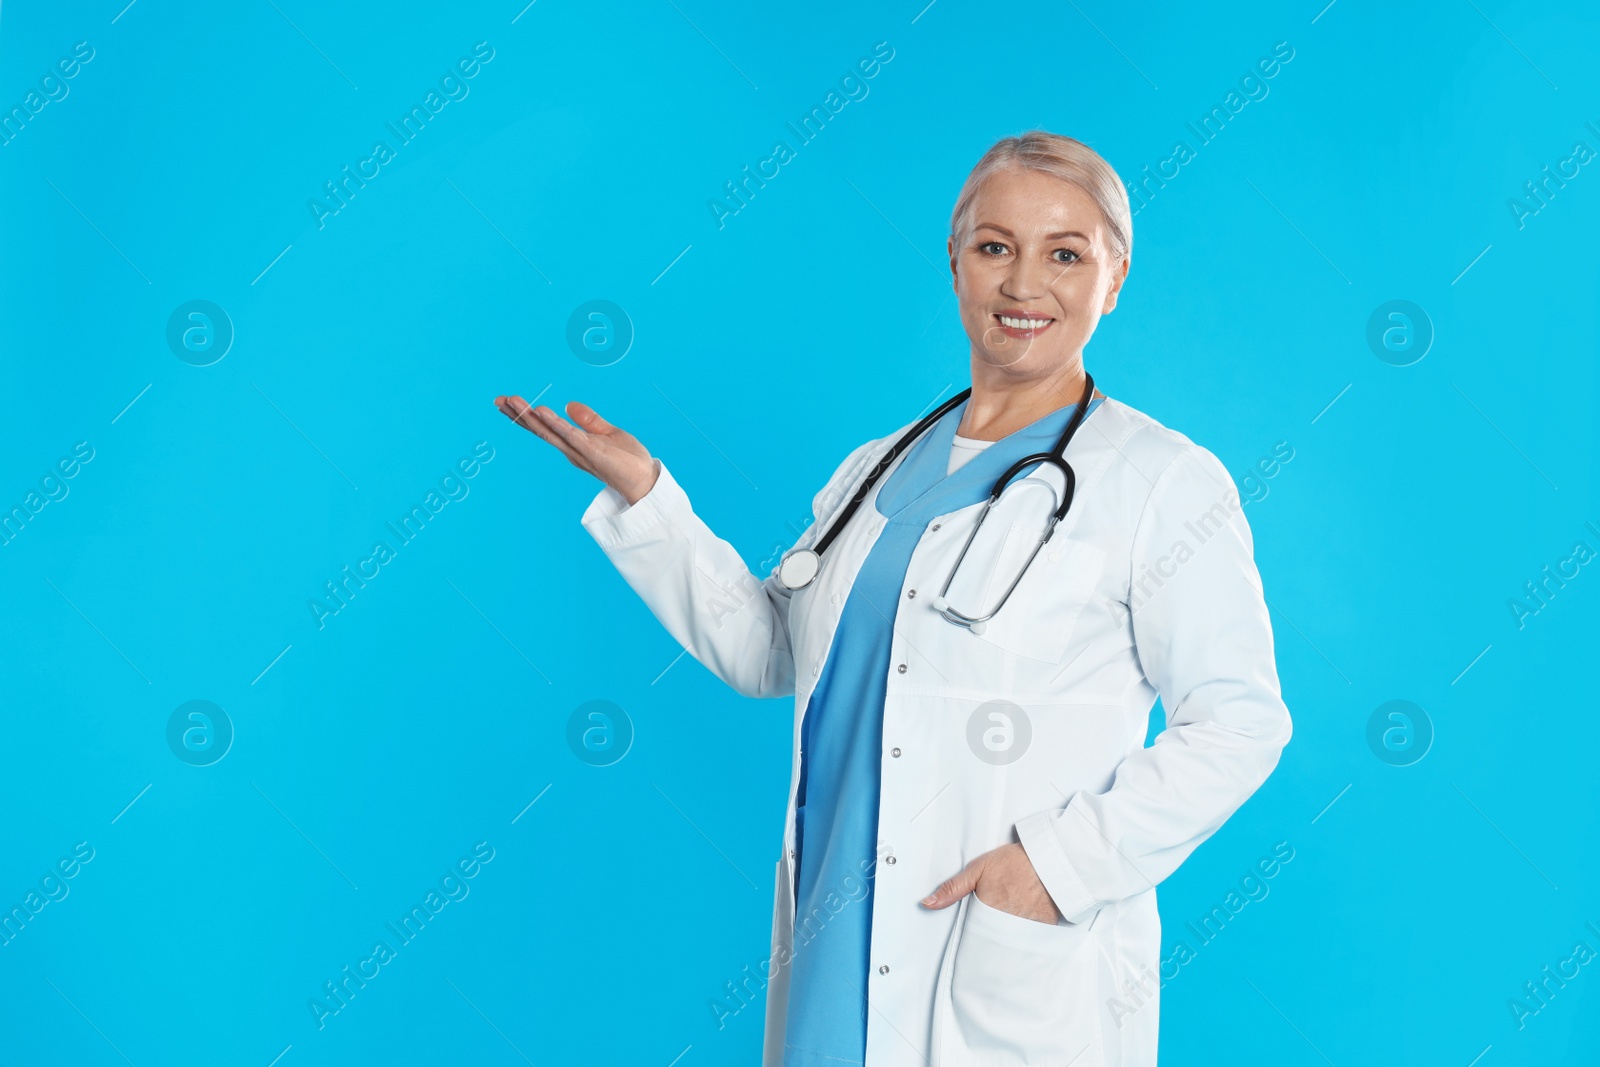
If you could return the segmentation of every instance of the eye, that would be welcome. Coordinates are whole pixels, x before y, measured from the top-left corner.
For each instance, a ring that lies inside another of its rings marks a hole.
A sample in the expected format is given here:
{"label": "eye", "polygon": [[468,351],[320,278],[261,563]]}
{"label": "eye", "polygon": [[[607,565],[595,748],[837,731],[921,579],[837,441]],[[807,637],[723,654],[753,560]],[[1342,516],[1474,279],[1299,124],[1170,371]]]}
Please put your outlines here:
{"label": "eye", "polygon": [[996,241],[983,242],[978,246],[980,251],[990,255],[997,255],[1001,254],[1007,249],[1003,243]]}
{"label": "eye", "polygon": [[1067,264],[1075,263],[1081,259],[1081,255],[1072,249],[1064,248],[1055,250],[1055,254],[1059,255],[1063,254],[1071,258],[1058,258],[1056,261],[1060,263]]}

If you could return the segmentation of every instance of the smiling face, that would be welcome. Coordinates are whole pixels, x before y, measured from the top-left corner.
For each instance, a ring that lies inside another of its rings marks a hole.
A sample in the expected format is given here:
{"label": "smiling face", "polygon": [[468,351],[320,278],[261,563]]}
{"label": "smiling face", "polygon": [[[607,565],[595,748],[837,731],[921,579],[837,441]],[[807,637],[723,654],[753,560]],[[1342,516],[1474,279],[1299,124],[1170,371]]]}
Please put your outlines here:
{"label": "smiling face", "polygon": [[1076,185],[1037,170],[1007,165],[990,176],[974,196],[963,233],[951,236],[948,246],[960,316],[970,340],[974,381],[997,374],[1004,378],[1077,377],[1084,348],[1102,315],[1112,310],[1129,266],[1129,259],[1114,260],[1106,221],[1088,193]]}

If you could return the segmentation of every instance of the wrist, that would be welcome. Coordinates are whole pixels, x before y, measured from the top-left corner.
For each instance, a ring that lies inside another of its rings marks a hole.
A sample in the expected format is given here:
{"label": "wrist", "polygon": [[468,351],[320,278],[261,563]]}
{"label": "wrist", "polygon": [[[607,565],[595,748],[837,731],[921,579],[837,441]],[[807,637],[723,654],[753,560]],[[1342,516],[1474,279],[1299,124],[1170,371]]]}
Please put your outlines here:
{"label": "wrist", "polygon": [[630,507],[649,494],[654,487],[659,478],[659,464],[652,458],[650,462],[650,470],[646,478],[636,485],[617,490]]}

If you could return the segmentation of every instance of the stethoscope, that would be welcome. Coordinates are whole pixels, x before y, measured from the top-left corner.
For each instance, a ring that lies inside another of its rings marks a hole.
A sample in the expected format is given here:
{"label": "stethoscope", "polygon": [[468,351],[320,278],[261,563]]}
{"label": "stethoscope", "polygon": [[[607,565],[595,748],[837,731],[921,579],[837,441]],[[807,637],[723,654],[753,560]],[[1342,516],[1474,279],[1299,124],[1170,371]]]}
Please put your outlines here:
{"label": "stethoscope", "polygon": [[[1064,459],[1065,450],[1086,416],[1095,391],[1093,377],[1087,374],[1083,397],[1052,451],[1029,455],[1015,462],[998,478],[939,594],[932,599],[932,605],[947,621],[967,627],[974,634],[983,634],[987,623],[998,613],[1058,524],[1066,516],[1075,494],[1075,470]],[[1040,462],[1052,464],[1063,473],[1066,487],[1059,503],[1032,552],[994,608],[984,615],[969,615],[950,606],[947,595],[959,566],[988,514],[1016,474],[1025,467]],[[972,393],[970,386],[949,399],[907,431],[873,467],[851,499],[812,548],[794,549],[784,555],[776,571],[779,582],[792,592],[808,586],[820,572],[821,556],[848,522],[883,473],[922,434]]]}

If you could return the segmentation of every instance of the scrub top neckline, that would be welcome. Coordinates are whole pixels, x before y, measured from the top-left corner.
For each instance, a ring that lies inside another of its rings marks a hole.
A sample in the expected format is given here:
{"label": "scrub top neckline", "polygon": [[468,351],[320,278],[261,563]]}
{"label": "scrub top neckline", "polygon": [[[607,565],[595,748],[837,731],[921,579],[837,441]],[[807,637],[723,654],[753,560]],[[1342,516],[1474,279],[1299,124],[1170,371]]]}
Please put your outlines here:
{"label": "scrub top neckline", "polygon": [[[980,464],[974,461],[934,479],[909,499],[900,499],[901,480],[894,478],[892,471],[873,493],[873,507],[877,513],[890,521],[924,497],[938,489],[952,489],[980,477]],[[1052,450],[1064,426],[1079,406],[1073,402],[1044,415],[989,445],[1015,445],[1021,442],[1038,446],[1025,449],[1023,454]],[[919,438],[898,462],[897,468],[915,463],[929,449],[934,456],[947,457],[970,398],[965,398]],[[883,496],[886,490],[890,493],[886,511]],[[944,470],[946,465],[941,463],[937,469]]]}
{"label": "scrub top neckline", "polygon": [[[969,437],[956,433],[953,436],[953,441],[968,446],[986,446],[998,443],[1006,437],[994,441]],[[1049,418],[1062,412],[1071,412],[1076,409],[1078,403],[1072,402],[1063,407],[1047,413],[1034,422],[1012,433],[1019,433],[1031,429],[1044,419]],[[1095,402],[1106,398],[1097,389],[1089,402],[1092,409],[1095,405]],[[967,401],[963,401],[960,409],[964,410]]]}

